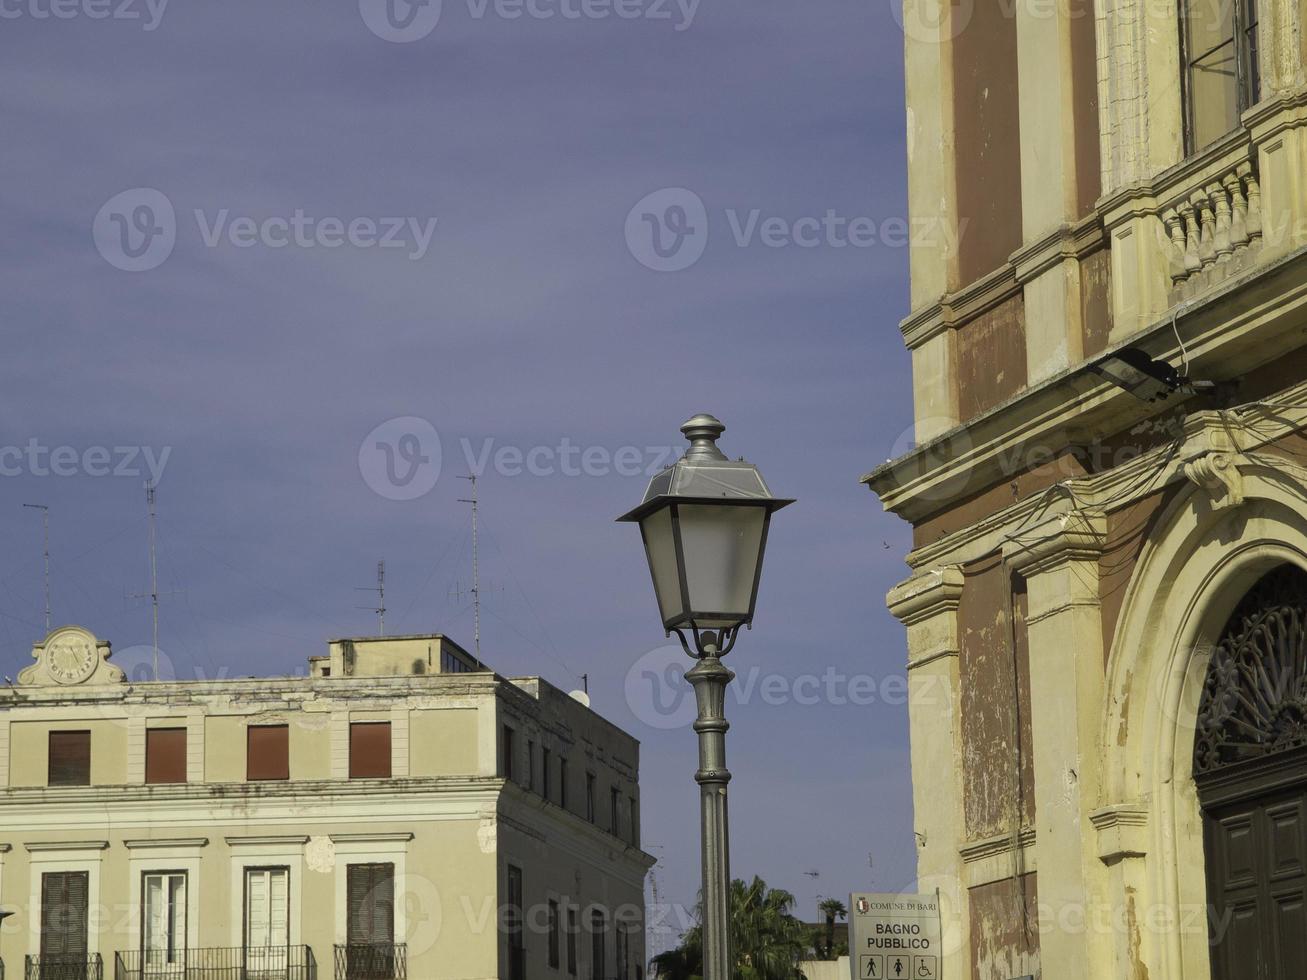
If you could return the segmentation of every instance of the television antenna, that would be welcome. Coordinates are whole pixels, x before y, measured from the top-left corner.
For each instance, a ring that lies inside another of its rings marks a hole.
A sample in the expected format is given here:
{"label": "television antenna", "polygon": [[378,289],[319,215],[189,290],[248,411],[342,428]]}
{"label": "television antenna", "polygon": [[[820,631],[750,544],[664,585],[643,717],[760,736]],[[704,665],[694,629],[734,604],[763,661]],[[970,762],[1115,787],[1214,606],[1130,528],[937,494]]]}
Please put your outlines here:
{"label": "television antenna", "polygon": [[[162,594],[158,591],[157,560],[157,541],[156,484],[148,481],[145,485],[147,499],[150,578],[150,592],[130,594],[129,599],[149,599],[151,603],[152,621],[152,680],[159,681],[159,651],[158,640],[159,618],[159,600]],[[165,595],[175,595],[177,592],[170,592]]]}
{"label": "television antenna", "polygon": [[383,558],[377,562],[377,585],[373,587],[355,587],[359,591],[375,592],[378,596],[377,606],[359,606],[355,608],[367,609],[379,616],[379,636],[385,637],[385,615],[386,611],[385,600],[385,562]]}
{"label": "television antenna", "polygon": [[45,614],[45,628],[48,636],[52,623],[51,608],[49,528],[49,505],[26,503],[21,506],[29,509],[40,510],[42,514],[43,534],[44,586]]}
{"label": "television antenna", "polygon": [[457,478],[469,481],[471,485],[471,496],[467,498],[458,498],[458,502],[471,505],[472,525],[472,586],[466,590],[457,585],[450,595],[460,598],[464,595],[471,595],[473,601],[474,617],[474,648],[476,656],[480,660],[481,585],[479,575],[479,532],[478,523],[479,513],[478,476],[474,474]]}

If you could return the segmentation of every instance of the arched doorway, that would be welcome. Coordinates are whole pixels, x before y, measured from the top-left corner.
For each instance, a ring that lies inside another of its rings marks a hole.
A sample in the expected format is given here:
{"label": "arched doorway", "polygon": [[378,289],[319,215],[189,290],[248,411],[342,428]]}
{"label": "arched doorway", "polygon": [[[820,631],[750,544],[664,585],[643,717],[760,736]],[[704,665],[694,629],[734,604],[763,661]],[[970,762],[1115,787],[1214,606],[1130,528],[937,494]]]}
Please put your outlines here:
{"label": "arched doorway", "polygon": [[1233,611],[1212,653],[1201,695],[1194,744],[1193,771],[1203,816],[1213,980],[1298,980],[1307,974],[1307,571],[1288,563],[1277,567],[1258,580]]}

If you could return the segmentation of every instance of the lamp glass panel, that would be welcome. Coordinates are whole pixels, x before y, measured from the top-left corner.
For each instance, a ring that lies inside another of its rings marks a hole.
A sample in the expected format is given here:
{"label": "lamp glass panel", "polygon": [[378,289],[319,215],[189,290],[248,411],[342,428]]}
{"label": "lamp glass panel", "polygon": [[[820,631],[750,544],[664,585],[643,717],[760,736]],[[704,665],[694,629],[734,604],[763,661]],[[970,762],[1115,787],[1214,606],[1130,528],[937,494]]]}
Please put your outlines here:
{"label": "lamp glass panel", "polygon": [[641,519],[641,525],[649,564],[659,603],[661,615],[664,625],[679,618],[684,614],[670,507],[664,507]]}
{"label": "lamp glass panel", "polygon": [[708,504],[680,504],[678,508],[682,545],[691,611],[721,614],[713,617],[694,617],[699,627],[725,628],[735,625],[749,617],[767,514],[766,507],[750,505]]}

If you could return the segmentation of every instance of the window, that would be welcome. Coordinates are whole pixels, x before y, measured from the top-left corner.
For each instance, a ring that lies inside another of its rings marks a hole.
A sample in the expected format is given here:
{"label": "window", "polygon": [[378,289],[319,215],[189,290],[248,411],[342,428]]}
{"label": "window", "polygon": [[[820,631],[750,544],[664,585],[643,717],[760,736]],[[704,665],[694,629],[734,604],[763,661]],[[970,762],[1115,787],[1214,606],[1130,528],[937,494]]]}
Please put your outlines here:
{"label": "window", "polygon": [[145,783],[185,783],[187,778],[186,753],[186,728],[152,728],[146,730],[146,754]]}
{"label": "window", "polygon": [[247,779],[252,781],[289,779],[289,725],[252,725],[247,728]]}
{"label": "window", "polygon": [[391,727],[389,722],[362,722],[350,724],[350,778],[389,778],[391,774]]}
{"label": "window", "polygon": [[639,841],[638,809],[636,800],[634,796],[628,797],[629,811],[629,841],[634,846],[639,846]]}
{"label": "window", "polygon": [[247,961],[251,969],[267,969],[270,963],[260,957],[271,947],[285,947],[289,944],[288,867],[250,868],[245,871],[245,915],[244,944],[247,948]]}
{"label": "window", "polygon": [[88,949],[89,889],[89,872],[85,871],[43,873],[41,877],[40,940],[39,948],[40,956],[47,961],[62,961],[68,963],[86,963]]}
{"label": "window", "polygon": [[527,776],[528,788],[532,791],[536,790],[535,751],[535,743],[532,739],[527,741]]}
{"label": "window", "polygon": [[605,931],[606,927],[604,913],[598,909],[591,912],[591,980],[602,980],[605,976],[606,955],[605,942]]}
{"label": "window", "polygon": [[568,764],[566,758],[560,758],[559,763],[559,805],[565,809],[568,805]]}
{"label": "window", "polygon": [[442,650],[441,657],[441,673],[465,673],[476,672],[476,668],[466,662],[448,650]]}
{"label": "window", "polygon": [[91,735],[89,731],[50,731],[48,741],[48,785],[53,786],[90,786]]}
{"label": "window", "polygon": [[542,748],[542,794],[545,800],[550,800],[551,753],[548,748]]}
{"label": "window", "polygon": [[628,925],[624,922],[618,922],[616,930],[616,964],[618,980],[629,980],[629,940]]}
{"label": "window", "polygon": [[1209,0],[1181,0],[1182,41],[1181,50],[1185,104],[1186,152],[1194,153],[1238,127],[1240,113],[1258,101],[1260,87],[1259,58],[1257,43],[1257,0],[1224,0],[1214,3]]}
{"label": "window", "polygon": [[577,976],[577,936],[578,930],[576,909],[568,907],[567,912],[567,971],[572,976]]}
{"label": "window", "polygon": [[523,920],[524,912],[523,882],[521,869],[510,864],[507,868],[507,905],[505,917],[505,925],[508,943],[509,969],[509,980],[525,980],[525,953]]}
{"label": "window", "polygon": [[185,872],[146,872],[143,876],[142,899],[142,958],[146,968],[182,967],[185,962],[187,898],[186,894],[187,878]]}
{"label": "window", "polygon": [[553,969],[558,969],[560,962],[560,924],[558,903],[551,898],[548,902],[548,966]]}
{"label": "window", "polygon": [[589,822],[594,823],[596,819],[596,803],[595,799],[596,779],[595,774],[587,772],[586,777],[586,817]]}
{"label": "window", "polygon": [[[392,946],[394,942],[394,865],[389,862],[347,865],[347,916],[346,933],[348,946]],[[375,956],[365,949],[358,958],[375,964]],[[380,975],[353,970],[349,976]]]}
{"label": "window", "polygon": [[615,836],[620,836],[620,795],[617,787],[610,787],[610,832]]}
{"label": "window", "polygon": [[514,770],[513,759],[515,751],[515,734],[513,728],[504,725],[502,737],[502,752],[503,756],[501,768],[503,778],[511,781],[514,777]]}

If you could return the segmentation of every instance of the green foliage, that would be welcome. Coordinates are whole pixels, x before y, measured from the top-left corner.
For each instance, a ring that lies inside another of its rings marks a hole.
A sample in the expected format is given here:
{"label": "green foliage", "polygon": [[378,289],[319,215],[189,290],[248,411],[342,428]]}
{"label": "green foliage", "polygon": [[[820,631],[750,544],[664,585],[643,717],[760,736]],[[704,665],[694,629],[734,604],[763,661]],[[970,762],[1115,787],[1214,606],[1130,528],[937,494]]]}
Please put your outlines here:
{"label": "green foliage", "polygon": [[[801,980],[797,963],[810,942],[804,926],[791,912],[795,902],[793,894],[780,889],[770,889],[756,875],[750,883],[736,879],[731,884],[730,909],[733,963],[733,980]],[[702,980],[702,927],[696,924],[684,934],[680,946],[655,957],[652,961],[659,980]],[[702,901],[696,911],[696,918],[702,921]]]}
{"label": "green foliage", "polygon": [[[847,909],[843,902],[834,898],[828,898],[819,903],[819,910],[825,915],[825,929],[824,944],[816,947],[824,959],[831,960],[838,958],[839,953],[835,947],[834,935],[836,919],[847,918]],[[847,953],[847,947],[842,944],[843,947]]]}

